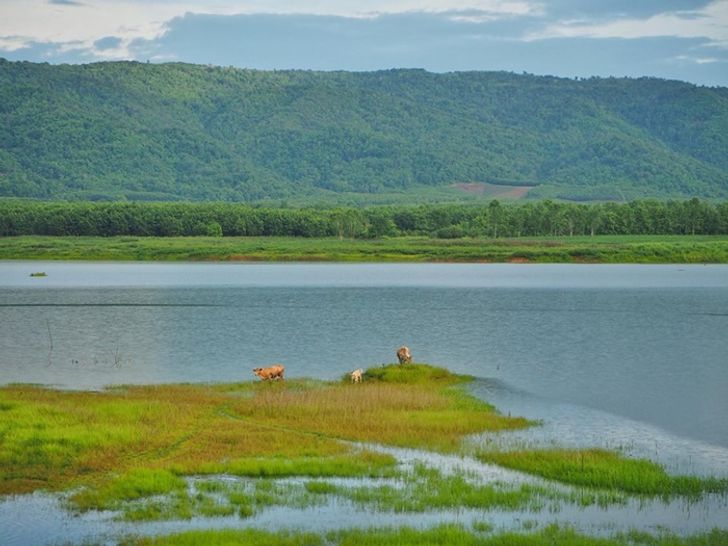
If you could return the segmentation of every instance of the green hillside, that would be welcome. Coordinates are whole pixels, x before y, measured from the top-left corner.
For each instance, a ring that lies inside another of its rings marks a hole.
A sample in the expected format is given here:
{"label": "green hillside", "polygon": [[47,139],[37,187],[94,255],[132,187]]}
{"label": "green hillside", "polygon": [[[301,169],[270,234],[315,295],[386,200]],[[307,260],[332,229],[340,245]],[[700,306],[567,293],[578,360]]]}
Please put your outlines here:
{"label": "green hillside", "polygon": [[581,200],[633,199],[643,197],[677,197],[728,198],[728,89],[699,87],[685,83],[647,78],[578,80],[487,72],[435,74],[419,70],[395,70],[364,73],[292,71],[260,71],[181,64],[103,63],[84,65],[55,65],[0,61],[0,196],[60,199],[201,200],[257,201],[266,199],[335,200],[348,195],[370,196],[373,203],[384,194],[418,201],[478,196],[454,187],[487,188],[483,195],[492,196],[494,187],[527,186],[512,195]]}

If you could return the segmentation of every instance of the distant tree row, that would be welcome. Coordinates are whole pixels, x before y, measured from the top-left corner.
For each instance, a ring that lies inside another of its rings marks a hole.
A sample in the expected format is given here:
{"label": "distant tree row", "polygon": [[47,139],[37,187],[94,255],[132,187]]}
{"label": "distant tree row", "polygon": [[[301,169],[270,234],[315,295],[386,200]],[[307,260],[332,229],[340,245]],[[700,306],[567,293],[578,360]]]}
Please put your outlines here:
{"label": "distant tree row", "polygon": [[270,208],[228,203],[138,203],[46,202],[15,200],[0,200],[0,236],[34,235],[83,236],[271,236],[369,238],[406,235],[426,235],[442,238],[547,236],[617,234],[728,234],[728,202],[712,203],[693,198],[685,201],[635,201],[627,203],[578,204],[549,201],[504,204],[495,199],[484,205],[450,204],[407,206],[385,206],[365,208]]}

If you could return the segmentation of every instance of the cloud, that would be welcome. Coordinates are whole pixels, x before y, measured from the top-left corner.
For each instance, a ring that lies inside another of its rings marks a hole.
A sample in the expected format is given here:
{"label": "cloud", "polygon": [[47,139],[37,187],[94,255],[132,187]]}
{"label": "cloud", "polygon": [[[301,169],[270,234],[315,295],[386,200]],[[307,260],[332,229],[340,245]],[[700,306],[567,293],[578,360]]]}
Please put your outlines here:
{"label": "cloud", "polygon": [[728,59],[724,58],[723,59],[715,57],[698,57],[687,55],[679,55],[673,58],[678,61],[686,61],[691,63],[702,64],[718,63],[722,62],[724,63],[728,62]]}
{"label": "cloud", "polygon": [[[537,17],[501,17],[494,20],[479,17],[478,11],[463,12],[391,14],[366,19],[304,15],[269,15],[207,16],[189,14],[171,21],[165,34],[154,40],[139,40],[129,45],[137,58],[156,60],[175,58],[202,64],[209,63],[263,69],[373,70],[400,67],[416,67],[438,72],[460,70],[501,70],[572,77],[579,76],[651,76],[692,81],[712,85],[728,85],[728,75],[716,69],[728,53],[696,54],[710,42],[704,38],[651,37],[631,40],[614,38],[568,37],[533,41],[518,38],[535,30],[541,24]],[[716,58],[714,63],[687,61],[688,57],[698,59]]]}
{"label": "cloud", "polygon": [[200,0],[39,0],[0,0],[0,57],[58,62],[125,59],[161,61],[174,60],[267,69],[373,70],[396,67],[420,67],[435,71],[468,70],[507,70],[566,76],[651,75],[717,85],[728,85],[728,74],[722,74],[728,54],[728,1],[690,0],[465,0],[371,0],[366,3],[350,0],[217,0],[213,3]]}
{"label": "cloud", "polygon": [[559,21],[531,34],[527,39],[570,38],[580,37],[593,38],[614,38],[635,39],[655,37],[704,38],[716,44],[728,44],[728,3],[724,0],[716,0],[696,10],[661,12],[645,18],[622,17],[603,22],[593,22],[580,20],[572,21]]}
{"label": "cloud", "polygon": [[680,11],[698,10],[710,4],[712,0],[577,0],[549,0],[546,5],[550,17],[556,19],[573,19],[584,18],[595,21],[600,21],[618,18],[644,18],[667,12]]}

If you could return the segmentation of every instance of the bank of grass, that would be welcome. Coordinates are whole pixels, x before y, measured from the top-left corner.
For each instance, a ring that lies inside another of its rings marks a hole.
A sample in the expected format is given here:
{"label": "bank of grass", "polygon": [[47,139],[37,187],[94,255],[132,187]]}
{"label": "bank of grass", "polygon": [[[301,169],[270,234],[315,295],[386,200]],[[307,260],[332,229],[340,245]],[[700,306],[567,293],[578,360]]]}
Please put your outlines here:
{"label": "bank of grass", "polygon": [[326,238],[258,237],[60,237],[40,236],[0,237],[0,259],[45,260],[186,261],[328,261],[351,262],[511,262],[558,263],[728,263],[728,237],[724,236],[644,236],[546,237],[499,239],[475,238],[447,239],[408,236],[373,240]]}
{"label": "bank of grass", "polygon": [[706,493],[728,493],[728,478],[709,478],[693,476],[672,476],[666,473],[663,467],[648,460],[627,458],[616,452],[599,449],[545,449],[502,452],[488,452],[477,455],[482,461],[491,463],[573,485],[616,491],[638,495],[672,497],[676,496],[699,497]]}
{"label": "bank of grass", "polygon": [[409,367],[411,374],[429,374],[440,379],[394,384],[384,380],[359,383],[295,380],[217,385],[172,385],[120,387],[101,392],[70,392],[20,385],[0,388],[0,494],[21,493],[42,489],[53,492],[85,484],[97,493],[75,499],[82,507],[107,506],[111,499],[130,499],[136,494],[164,493],[181,485],[170,476],[229,473],[244,476],[378,476],[394,467],[394,457],[363,450],[341,440],[385,443],[443,451],[458,451],[462,437],[470,433],[528,426],[527,420],[499,415],[494,409],[457,387],[463,379],[423,364]]}
{"label": "bank of grass", "polygon": [[488,526],[475,525],[470,528],[460,525],[442,525],[429,529],[398,528],[394,529],[356,529],[320,534],[288,531],[274,532],[258,530],[238,530],[194,531],[161,537],[128,539],[124,546],[189,546],[203,544],[210,546],[405,546],[594,546],[720,546],[728,543],[728,530],[718,530],[688,537],[680,537],[669,534],[652,535],[643,533],[627,533],[608,538],[586,536],[566,527],[551,525],[539,531],[525,532],[493,533]]}

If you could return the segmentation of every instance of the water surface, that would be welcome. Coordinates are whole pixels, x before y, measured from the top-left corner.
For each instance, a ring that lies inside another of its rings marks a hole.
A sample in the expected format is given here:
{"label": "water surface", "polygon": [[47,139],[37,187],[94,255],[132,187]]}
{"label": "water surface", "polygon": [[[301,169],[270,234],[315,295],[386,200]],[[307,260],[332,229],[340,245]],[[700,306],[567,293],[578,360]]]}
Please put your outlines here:
{"label": "water surface", "polygon": [[[252,368],[272,362],[284,362],[288,376],[336,378],[353,369],[393,361],[396,348],[407,343],[417,361],[433,363],[476,376],[471,391],[508,413],[544,421],[540,427],[502,435],[475,436],[469,440],[479,446],[603,446],[664,463],[671,472],[728,475],[728,266],[650,266],[423,264],[140,264],[0,262],[0,384],[22,382],[77,389],[98,389],[111,384],[253,380]],[[56,498],[37,494],[0,500],[0,541],[12,544],[45,543],[50,536],[73,542],[130,532],[155,533],[201,527],[260,525],[286,520],[292,527],[317,530],[351,527],[372,516],[347,504],[304,510],[273,508],[248,521],[221,519],[130,526],[114,523],[108,513],[69,517]],[[538,514],[489,513],[487,518],[501,528],[517,528],[519,518],[575,524],[590,533],[635,527],[651,530],[661,525],[683,534],[725,525],[725,498],[711,498],[695,505],[650,503],[605,511],[597,507]],[[441,522],[472,522],[484,515],[462,511],[411,515],[377,514],[376,522],[425,526]],[[33,271],[46,271],[47,277],[29,277]]]}
{"label": "water surface", "polygon": [[[351,369],[393,361],[395,348],[404,343],[412,348],[416,361],[433,362],[457,371],[499,381],[504,387],[553,401],[608,412],[718,446],[728,447],[728,266],[398,264],[142,264],[5,262],[0,263],[0,383],[29,382],[68,388],[99,388],[107,384],[194,381],[232,381],[253,379],[251,368],[273,362],[285,363],[288,376],[338,377]],[[46,271],[48,277],[30,278],[32,271]]]}

